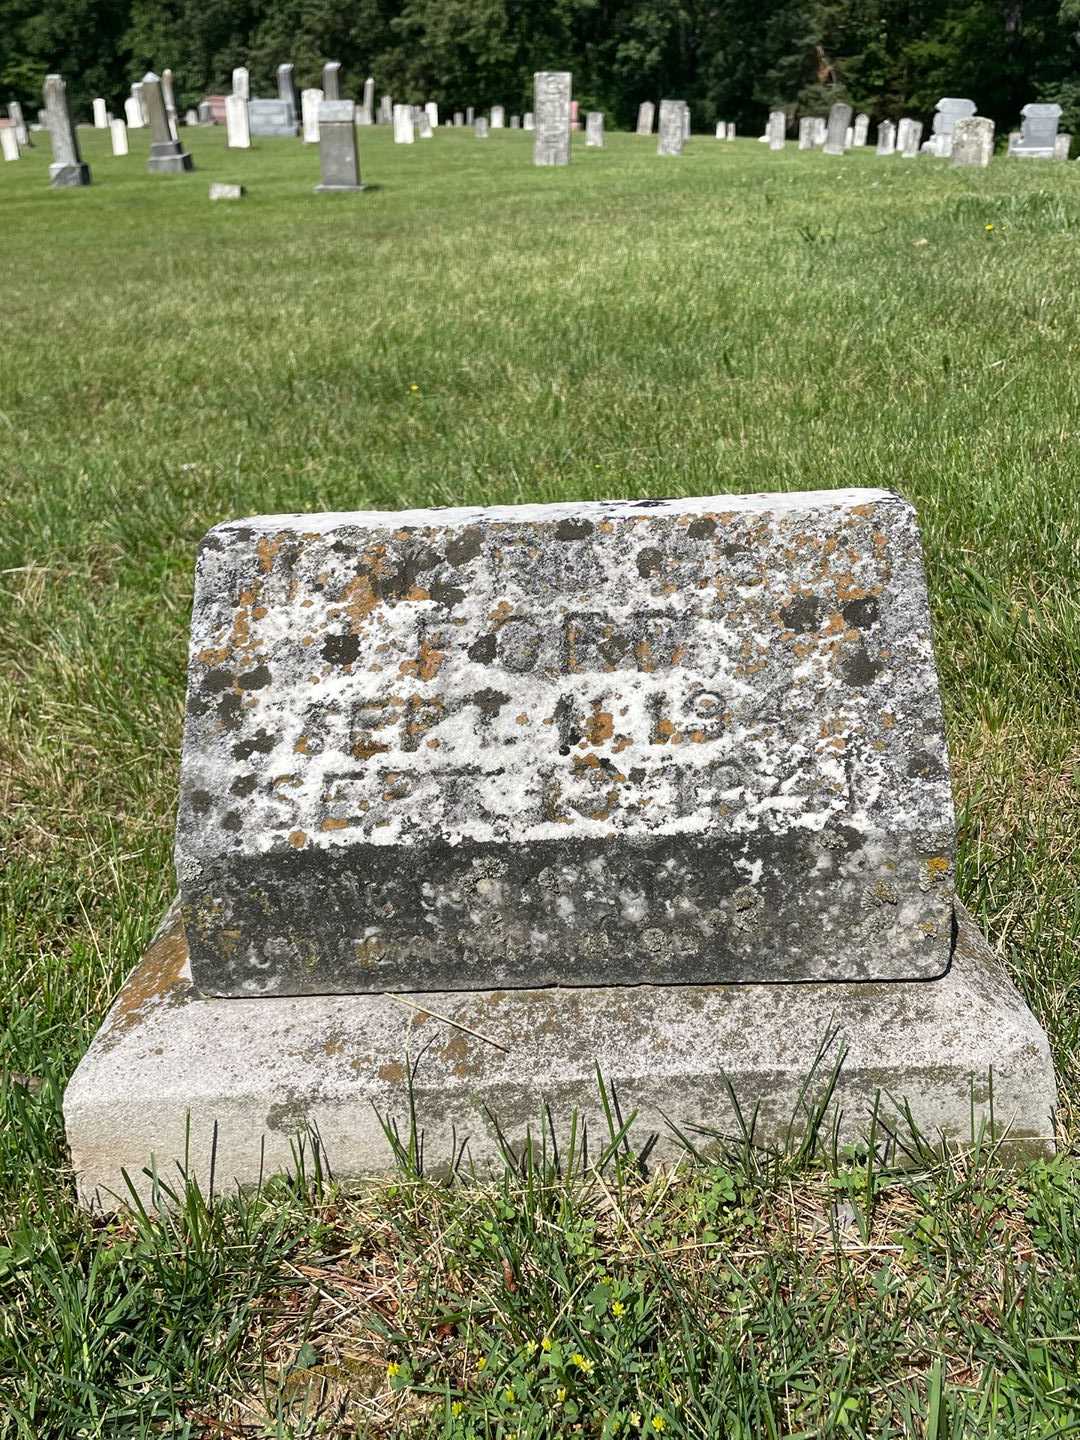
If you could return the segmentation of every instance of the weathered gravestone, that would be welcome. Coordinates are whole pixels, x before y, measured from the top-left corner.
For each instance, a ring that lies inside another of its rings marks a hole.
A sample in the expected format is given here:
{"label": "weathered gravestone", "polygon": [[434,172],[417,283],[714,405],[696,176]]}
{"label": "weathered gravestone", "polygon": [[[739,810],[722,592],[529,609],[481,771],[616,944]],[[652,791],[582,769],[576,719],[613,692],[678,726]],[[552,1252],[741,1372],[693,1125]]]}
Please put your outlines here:
{"label": "weathered gravestone", "polygon": [[799,119],[798,132],[798,150],[810,150],[815,148],[817,128],[815,117],[804,116]]}
{"label": "weathered gravestone", "polygon": [[72,121],[65,83],[59,74],[46,75],[43,90],[44,102],[53,160],[49,167],[49,184],[56,188],[79,187],[91,184],[90,168],[82,159],[75,128]]}
{"label": "weathered gravestone", "polygon": [[143,128],[142,108],[138,98],[133,95],[125,98],[124,105],[126,122],[128,129],[134,129]]}
{"label": "weathered gravestone", "polygon": [[489,138],[489,123],[487,117],[479,116],[474,123],[474,132],[475,138],[482,139]]}
{"label": "weathered gravestone", "polygon": [[684,118],[685,103],[680,100],[667,100],[661,99],[659,113],[657,154],[661,156],[682,156],[685,135]]}
{"label": "weathered gravestone", "polygon": [[6,163],[20,159],[20,149],[14,125],[7,123],[0,123],[0,150]]}
{"label": "weathered gravestone", "polygon": [[201,122],[197,110],[190,108],[185,112],[184,123],[189,126],[198,126]]}
{"label": "weathered gravestone", "polygon": [[520,130],[521,126],[521,117],[517,114],[511,114],[509,118],[509,128],[513,130]]}
{"label": "weathered gravestone", "polygon": [[786,121],[786,113],[782,110],[774,110],[769,113],[766,132],[770,150],[783,150],[785,143]]}
{"label": "weathered gravestone", "polygon": [[854,130],[853,126],[849,125],[846,130],[844,140],[844,150],[850,150],[854,146]]}
{"label": "weathered gravestone", "polygon": [[287,100],[279,98],[254,98],[247,102],[249,131],[251,135],[258,138],[295,138],[297,131],[296,112]]}
{"label": "weathered gravestone", "polygon": [[149,127],[149,114],[145,98],[143,92],[143,87],[141,82],[134,82],[131,88],[131,93],[138,105],[140,117],[140,123],[143,128]]}
{"label": "weathered gravestone", "polygon": [[993,155],[995,126],[991,119],[978,116],[956,118],[951,137],[951,156],[953,166],[988,168]]}
{"label": "weathered gravestone", "polygon": [[655,104],[650,101],[644,101],[639,106],[636,130],[637,135],[652,135],[655,116]]}
{"label": "weathered gravestone", "polygon": [[179,138],[178,115],[175,99],[173,80],[173,73],[170,68],[164,68],[161,77],[161,91],[171,136],[175,140]]}
{"label": "weathered gravestone", "polygon": [[465,113],[466,117],[466,124],[469,128],[473,126],[475,119],[475,108],[471,106],[468,106]]}
{"label": "weathered gravestone", "polygon": [[92,101],[92,111],[94,127],[98,129],[104,129],[108,126],[106,101],[102,98],[97,98]]}
{"label": "weathered gravestone", "polygon": [[285,1162],[296,1130],[316,1125],[339,1178],[392,1167],[378,1115],[403,1110],[408,1084],[431,1148],[468,1135],[473,1160],[498,1163],[500,1135],[522,1135],[546,1102],[596,1115],[595,1066],[646,1124],[738,1129],[729,1093],[755,1111],[758,1143],[781,1143],[821,1046],[846,1046],[832,1110],[842,1144],[905,1101],[924,1130],[963,1142],[992,1108],[1019,1150],[1047,1154],[1055,1089],[1046,1039],[952,895],[953,813],[919,539],[912,508],[887,491],[868,490],[411,512],[259,517],[218,526],[202,543],[195,587],[176,855],[181,896],[68,1088],[64,1113],[82,1200],[124,1194],[122,1166],[137,1184],[152,1151],[162,1174],[181,1153],[201,1175],[213,1143],[219,1177],[244,1183]]}
{"label": "weathered gravestone", "polygon": [[315,187],[317,192],[360,191],[364,189],[360,176],[355,119],[355,103],[350,100],[324,100],[318,111],[321,182]]}
{"label": "weathered gravestone", "polygon": [[588,111],[586,115],[586,146],[590,148],[604,148],[604,112]]}
{"label": "weathered gravestone", "polygon": [[425,103],[424,109],[430,123],[432,130],[437,130],[439,126],[439,108],[437,102],[429,101]]}
{"label": "weathered gravestone", "polygon": [[151,71],[144,76],[142,84],[149,116],[151,136],[150,150],[147,167],[153,173],[181,173],[193,170],[194,166],[192,156],[184,150],[179,140],[175,139],[166,110],[159,77]]}
{"label": "weathered gravestone", "polygon": [[393,125],[393,111],[394,107],[391,95],[383,95],[380,100],[380,104],[378,114],[378,123],[384,125]]}
{"label": "weathered gravestone", "polygon": [[16,138],[20,147],[25,148],[33,148],[31,137],[20,103],[13,100],[8,104],[8,115],[15,129]]}
{"label": "weathered gravestone", "polygon": [[393,139],[396,144],[413,144],[415,139],[414,130],[413,112],[410,106],[402,104],[396,104],[393,109]]}
{"label": "weathered gravestone", "polygon": [[366,127],[372,126],[375,122],[375,83],[374,78],[369,76],[365,81],[363,91],[363,100],[357,111],[356,124]]}
{"label": "weathered gravestone", "polygon": [[500,105],[491,106],[490,117],[490,124],[492,130],[505,128],[505,108]]}
{"label": "weathered gravestone", "polygon": [[[923,131],[923,122],[914,120],[908,120],[901,153],[901,158],[918,158]],[[900,125],[903,126],[905,122],[901,120]]]}
{"label": "weathered gravestone", "polygon": [[940,158],[948,158],[952,152],[954,127],[958,119],[971,117],[975,115],[977,107],[974,101],[968,99],[952,97],[943,97],[936,105],[932,125],[931,137],[928,143],[930,153]]}
{"label": "weathered gravestone", "polygon": [[570,72],[535,72],[534,77],[534,104],[535,124],[533,154],[533,164],[539,166],[560,166],[569,164],[571,151],[571,88],[572,78]]}
{"label": "weathered gravestone", "polygon": [[341,62],[331,61],[324,64],[322,74],[322,89],[326,101],[335,101],[340,99],[340,82]]}
{"label": "weathered gravestone", "polygon": [[895,127],[892,121],[881,121],[878,127],[876,146],[876,155],[881,156],[891,156],[895,154],[896,146]]}
{"label": "weathered gravestone", "polygon": [[234,93],[227,96],[225,102],[226,144],[228,148],[249,149],[251,144],[249,112],[249,101],[242,96]]}
{"label": "weathered gravestone", "polygon": [[243,185],[219,182],[211,182],[208,194],[210,201],[238,201],[244,198],[246,192]]}
{"label": "weathered gravestone", "polygon": [[535,131],[535,118],[533,112],[525,112],[523,119],[523,130],[531,132]]}
{"label": "weathered gravestone", "polygon": [[114,118],[110,123],[110,136],[112,153],[114,157],[122,157],[128,155],[129,148],[126,122],[120,119]]}
{"label": "weathered gravestone", "polygon": [[279,65],[276,71],[276,79],[278,91],[278,100],[288,108],[288,123],[291,135],[296,136],[300,115],[300,110],[293,64],[287,62]]}
{"label": "weathered gravestone", "polygon": [[1059,123],[1062,111],[1058,104],[1038,104],[1030,103],[1021,108],[1022,126],[1018,139],[1014,142],[1010,136],[1009,155],[1024,158],[1053,159]]}
{"label": "weathered gravestone", "polygon": [[1064,161],[1069,159],[1071,144],[1071,134],[1066,132],[1060,132],[1055,138],[1054,159]]}
{"label": "weathered gravestone", "polygon": [[454,112],[453,121],[454,128],[463,128],[465,123],[464,114],[463,112]]}
{"label": "weathered gravestone", "polygon": [[324,99],[322,91],[316,88],[309,88],[301,92],[302,135],[304,144],[319,144],[319,108]]}
{"label": "weathered gravestone", "polygon": [[847,132],[851,122],[852,110],[851,106],[839,102],[831,106],[828,118],[826,139],[824,145],[824,153],[831,155],[843,155],[846,147]]}
{"label": "weathered gravestone", "polygon": [[866,147],[869,127],[869,117],[866,113],[860,112],[855,115],[853,125],[853,133],[852,144],[854,148]]}
{"label": "weathered gravestone", "polygon": [[247,67],[235,67],[232,72],[232,94],[246,101],[250,99],[250,75]]}
{"label": "weathered gravestone", "polygon": [[419,139],[430,139],[434,137],[434,132],[430,116],[427,110],[420,110],[417,122],[416,131]]}

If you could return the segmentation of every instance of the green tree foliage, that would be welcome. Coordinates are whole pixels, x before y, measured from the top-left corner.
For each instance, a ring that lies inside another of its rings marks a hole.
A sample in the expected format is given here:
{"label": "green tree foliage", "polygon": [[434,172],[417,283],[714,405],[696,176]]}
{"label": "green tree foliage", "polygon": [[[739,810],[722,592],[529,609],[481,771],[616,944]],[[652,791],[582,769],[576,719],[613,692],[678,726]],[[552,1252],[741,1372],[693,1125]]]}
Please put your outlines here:
{"label": "green tree foliage", "polygon": [[668,96],[688,99],[699,127],[724,117],[753,134],[770,108],[785,107],[791,119],[843,99],[881,119],[911,114],[927,119],[941,95],[970,96],[1002,129],[1014,128],[1026,100],[1059,100],[1067,127],[1080,130],[1080,0],[768,0],[464,0],[49,0],[0,0],[0,104],[17,97],[32,111],[38,107],[44,74],[55,68],[65,75],[77,117],[87,119],[91,98],[101,94],[117,113],[132,81],[149,68],[173,67],[180,105],[228,89],[233,66],[248,64],[255,94],[272,95],[277,64],[291,60],[300,86],[317,85],[324,59],[342,61],[346,93],[359,95],[365,76],[374,75],[378,92],[414,100],[436,99],[444,110],[501,103],[518,112],[529,107],[534,69],[572,69],[575,93],[585,107],[604,109],[612,125],[630,125],[641,99]]}

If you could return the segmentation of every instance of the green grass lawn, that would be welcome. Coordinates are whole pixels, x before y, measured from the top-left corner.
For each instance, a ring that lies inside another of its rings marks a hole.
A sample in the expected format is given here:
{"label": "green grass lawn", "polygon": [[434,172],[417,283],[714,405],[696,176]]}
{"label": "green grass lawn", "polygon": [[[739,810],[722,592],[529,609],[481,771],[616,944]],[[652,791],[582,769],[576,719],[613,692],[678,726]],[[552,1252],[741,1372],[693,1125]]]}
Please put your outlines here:
{"label": "green grass lawn", "polygon": [[[432,141],[396,148],[385,130],[360,132],[365,194],[318,196],[315,150],[282,140],[230,155],[221,131],[184,132],[198,169],[183,178],[147,175],[144,131],[114,160],[105,134],[81,131],[92,188],[50,191],[46,137],[0,177],[0,1437],[586,1436],[1055,1436],[1080,1429],[1080,1000],[1080,166],[996,161],[988,173],[854,153],[842,159],[695,138],[681,160],[658,160],[654,142],[618,134],[558,172],[531,167],[528,135],[440,131]],[[254,1197],[208,1205],[190,1190],[171,1219],[92,1220],[74,1210],[60,1115],[62,1089],[172,894],[170,855],[194,545],[209,525],[248,513],[865,486],[895,487],[920,507],[962,834],[958,887],[1051,1036],[1061,1085],[1060,1159],[1009,1173],[990,1147],[896,1175],[859,1153],[762,1158],[744,1147],[678,1175],[645,1173],[625,1155],[593,1171],[543,1163],[492,1184],[439,1185],[405,1169],[399,1183],[343,1196],[313,1168]],[[245,183],[242,204],[209,204],[211,179]]]}

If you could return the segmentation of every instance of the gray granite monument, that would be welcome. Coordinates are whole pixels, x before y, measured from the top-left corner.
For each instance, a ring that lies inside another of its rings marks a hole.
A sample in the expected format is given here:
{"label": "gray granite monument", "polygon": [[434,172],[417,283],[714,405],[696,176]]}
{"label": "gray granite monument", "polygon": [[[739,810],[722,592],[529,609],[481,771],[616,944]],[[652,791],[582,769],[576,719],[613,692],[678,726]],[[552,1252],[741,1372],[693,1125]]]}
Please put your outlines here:
{"label": "gray granite monument", "polygon": [[944,97],[937,102],[932,123],[932,133],[928,142],[929,152],[939,158],[949,158],[952,152],[953,132],[957,119],[975,116],[977,107],[975,102],[968,99],[952,97]]}
{"label": "gray granite monument", "polygon": [[861,148],[866,147],[869,127],[869,117],[864,111],[856,114],[854,118],[852,144],[853,148]]}
{"label": "gray granite monument", "polygon": [[876,155],[881,156],[894,156],[896,149],[896,142],[895,127],[892,121],[881,121],[878,127],[876,145]]}
{"label": "gray granite monument", "polygon": [[335,101],[340,99],[340,82],[341,62],[331,61],[324,64],[322,74],[322,89],[326,101]]}
{"label": "gray granite monument", "polygon": [[297,112],[287,100],[279,98],[253,98],[246,103],[250,136],[258,138],[295,138],[297,134]]}
{"label": "gray granite monument", "polygon": [[782,110],[774,110],[769,113],[766,132],[770,150],[782,150],[785,144],[786,124],[786,113]]}
{"label": "gray granite monument", "polygon": [[359,126],[370,127],[375,123],[375,83],[374,78],[369,76],[364,83],[362,102],[358,108],[356,122]]}
{"label": "gray granite monument", "polygon": [[639,104],[636,131],[639,136],[652,134],[655,116],[655,104],[649,100]]}
{"label": "gray granite monument", "polygon": [[355,118],[355,103],[350,100],[324,100],[320,105],[318,114],[321,181],[315,188],[317,192],[358,192],[366,188],[361,184]]}
{"label": "gray granite monument", "polygon": [[17,161],[21,158],[20,149],[14,126],[10,124],[0,124],[0,152],[5,162]]}
{"label": "gray granite monument", "polygon": [[811,150],[816,148],[816,139],[817,127],[815,117],[804,116],[799,119],[798,132],[798,150]]}
{"label": "gray granite monument", "polygon": [[465,1136],[476,1165],[500,1164],[500,1136],[521,1136],[547,1103],[596,1115],[595,1066],[651,1130],[700,1125],[737,1133],[732,1095],[756,1118],[756,1143],[782,1145],[821,1046],[840,1067],[826,1125],[844,1144],[907,1108],[925,1132],[962,1145],[992,1112],[1016,1154],[1051,1154],[1055,1082],[1046,1038],[953,894],[953,808],[919,537],[912,507],[888,491],[842,491],[427,511],[257,517],[218,526],[202,541],[196,575],[176,851],[180,895],[72,1080],[63,1107],[81,1201],[115,1207],[154,1156],[160,1174],[180,1155],[203,1177],[213,1147],[219,1179],[244,1184],[288,1162],[296,1131],[315,1125],[339,1179],[386,1172],[394,1164],[377,1117],[416,1104],[430,1152]]}
{"label": "gray granite monument", "polygon": [[843,155],[847,146],[847,131],[851,124],[852,106],[839,102],[832,105],[829,112],[824,150],[825,154],[836,156]]}
{"label": "gray granite monument", "polygon": [[174,140],[178,139],[179,133],[178,112],[176,104],[173,80],[173,73],[170,68],[166,68],[162,71],[161,80],[162,95],[171,136]]}
{"label": "gray granite monument", "polygon": [[561,166],[569,164],[571,152],[571,95],[572,77],[570,72],[535,72],[534,77],[534,107],[535,123],[533,153],[533,163],[537,166]]}
{"label": "gray granite monument", "polygon": [[685,102],[678,100],[667,100],[661,99],[659,113],[657,154],[661,156],[681,156],[685,137],[685,129],[684,118]]}
{"label": "gray granite monument", "polygon": [[489,138],[489,122],[487,117],[483,116],[479,116],[475,119],[473,127],[475,138],[480,139],[485,139]]}
{"label": "gray granite monument", "polygon": [[52,149],[53,160],[49,167],[49,185],[58,188],[79,187],[91,184],[90,168],[82,159],[75,128],[72,121],[65,83],[59,74],[46,75],[43,91],[48,133]]}
{"label": "gray granite monument", "polygon": [[1062,112],[1060,105],[1030,103],[1021,108],[1022,127],[1018,137],[1014,142],[1011,136],[1008,155],[1020,158],[1053,159],[1059,122]]}
{"label": "gray granite monument", "polygon": [[490,111],[490,123],[491,129],[505,129],[505,107],[501,105],[493,105]]}
{"label": "gray granite monument", "polygon": [[12,100],[8,106],[8,116],[14,126],[17,140],[20,148],[33,148],[33,144],[29,129],[25,121],[21,105],[18,101]]}
{"label": "gray granite monument", "polygon": [[586,132],[586,148],[604,148],[604,112],[590,111],[586,114],[585,128]]}
{"label": "gray granite monument", "polygon": [[153,173],[181,173],[195,169],[192,156],[184,150],[179,140],[175,139],[166,110],[160,80],[154,72],[149,72],[142,78],[143,92],[149,115],[151,144],[147,167]]}
{"label": "gray granite monument", "polygon": [[302,90],[301,97],[302,136],[304,144],[318,144],[320,136],[319,131],[319,108],[323,101],[323,92],[316,88]]}

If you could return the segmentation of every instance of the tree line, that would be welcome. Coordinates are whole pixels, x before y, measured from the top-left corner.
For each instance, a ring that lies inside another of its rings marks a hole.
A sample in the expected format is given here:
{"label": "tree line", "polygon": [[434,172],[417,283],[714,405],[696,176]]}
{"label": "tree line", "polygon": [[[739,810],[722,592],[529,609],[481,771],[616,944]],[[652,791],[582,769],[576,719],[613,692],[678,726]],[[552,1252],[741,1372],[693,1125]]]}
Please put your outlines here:
{"label": "tree line", "polygon": [[1028,101],[1056,101],[1063,106],[1063,128],[1080,131],[1080,0],[739,0],[48,0],[0,0],[0,106],[15,98],[35,114],[46,72],[63,73],[77,119],[88,119],[91,99],[102,95],[117,114],[132,83],[148,69],[172,68],[180,108],[194,106],[203,95],[228,91],[234,65],[250,68],[253,95],[274,96],[276,66],[291,60],[299,87],[318,86],[324,60],[342,61],[345,94],[359,98],[365,76],[374,75],[377,91],[408,101],[436,100],[443,111],[503,104],[512,112],[531,108],[532,74],[536,69],[571,69],[575,96],[586,108],[605,111],[609,127],[631,127],[642,99],[679,98],[689,101],[696,130],[729,119],[745,134],[761,133],[768,109],[785,108],[792,123],[800,114],[823,114],[840,99],[878,119],[929,118],[942,95],[970,97],[1002,130],[1018,127],[1020,107]]}

